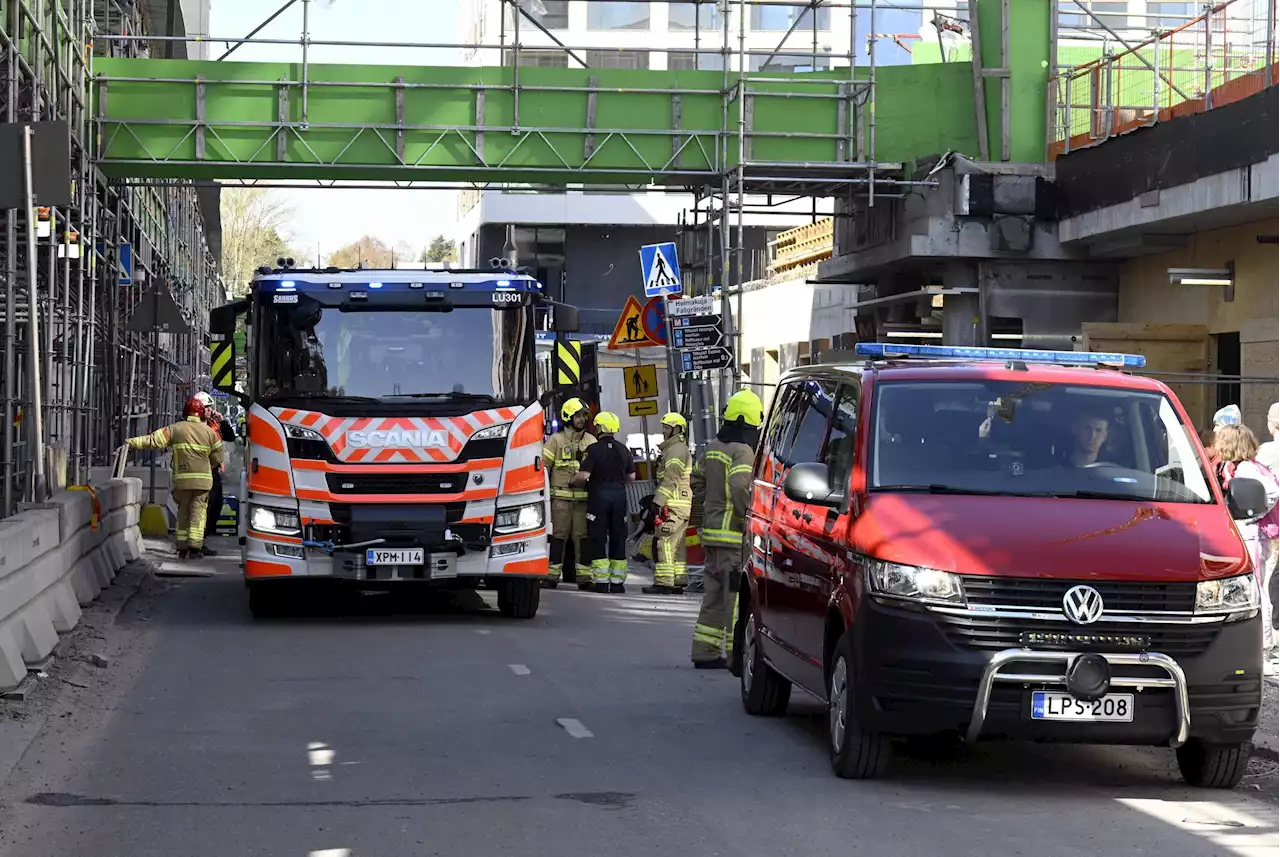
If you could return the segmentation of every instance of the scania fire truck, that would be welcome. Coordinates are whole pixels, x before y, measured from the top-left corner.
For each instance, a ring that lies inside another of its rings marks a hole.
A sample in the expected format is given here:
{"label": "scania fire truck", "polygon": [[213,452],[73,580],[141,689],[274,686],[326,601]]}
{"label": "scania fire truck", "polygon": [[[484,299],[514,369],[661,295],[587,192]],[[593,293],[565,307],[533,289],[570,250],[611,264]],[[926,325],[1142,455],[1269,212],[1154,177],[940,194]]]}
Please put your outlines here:
{"label": "scania fire truck", "polygon": [[[541,325],[562,332],[578,329],[577,308],[552,301],[531,275],[503,270],[418,271],[263,268],[256,274],[246,298],[211,311],[213,386],[242,400],[248,414],[240,535],[250,607],[256,617],[291,610],[313,586],[398,592],[421,587],[479,588],[495,589],[502,614],[523,619],[535,616],[548,566],[548,491],[541,455],[545,428],[535,370],[535,328]],[[233,346],[237,325],[245,329],[243,361],[236,361]]]}

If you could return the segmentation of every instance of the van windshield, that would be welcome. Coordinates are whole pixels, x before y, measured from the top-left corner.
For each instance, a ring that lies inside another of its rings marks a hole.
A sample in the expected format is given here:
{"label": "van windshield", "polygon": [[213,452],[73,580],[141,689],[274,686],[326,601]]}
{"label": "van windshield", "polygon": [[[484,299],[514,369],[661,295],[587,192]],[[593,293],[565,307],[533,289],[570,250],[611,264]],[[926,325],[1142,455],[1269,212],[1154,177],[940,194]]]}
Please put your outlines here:
{"label": "van windshield", "polygon": [[873,416],[874,431],[869,477],[870,490],[1140,500],[1180,503],[1210,503],[1214,500],[1193,439],[1166,395],[1152,392],[1035,382],[981,381],[886,381],[877,385]]}

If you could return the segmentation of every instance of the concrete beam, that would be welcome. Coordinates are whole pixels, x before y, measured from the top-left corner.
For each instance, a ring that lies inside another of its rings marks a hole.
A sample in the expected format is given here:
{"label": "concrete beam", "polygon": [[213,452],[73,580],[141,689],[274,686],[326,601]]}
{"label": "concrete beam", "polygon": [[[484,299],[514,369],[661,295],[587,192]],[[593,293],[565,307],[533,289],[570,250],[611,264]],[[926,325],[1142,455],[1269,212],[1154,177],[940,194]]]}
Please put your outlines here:
{"label": "concrete beam", "polygon": [[1266,161],[1249,167],[1228,170],[1179,186],[1152,191],[1124,202],[1064,219],[1058,225],[1058,241],[1067,246],[1082,244],[1090,248],[1097,244],[1104,248],[1118,246],[1126,240],[1140,240],[1146,234],[1188,235],[1213,229],[1225,228],[1270,217],[1275,218],[1280,210],[1280,155],[1272,154]]}

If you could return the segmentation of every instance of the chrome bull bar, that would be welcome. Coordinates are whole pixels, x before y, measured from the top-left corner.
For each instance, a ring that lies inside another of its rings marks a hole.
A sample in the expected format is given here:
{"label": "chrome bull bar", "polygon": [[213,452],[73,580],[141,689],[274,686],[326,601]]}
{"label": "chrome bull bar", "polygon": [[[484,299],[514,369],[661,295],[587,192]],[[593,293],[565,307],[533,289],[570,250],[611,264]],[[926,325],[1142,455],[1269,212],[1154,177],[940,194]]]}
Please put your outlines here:
{"label": "chrome bull bar", "polygon": [[[1066,670],[1069,664],[1082,653],[1018,649],[1005,649],[995,653],[984,669],[966,736],[968,742],[975,743],[980,736],[987,716],[990,696],[995,683],[1066,685]],[[1110,687],[1145,688],[1171,688],[1174,692],[1177,727],[1168,745],[1176,749],[1188,740],[1191,718],[1186,678],[1182,669],[1174,659],[1161,653],[1101,653],[1102,657],[1112,666],[1154,666],[1163,669],[1169,678],[1111,677]],[[1062,663],[1063,675],[1003,672],[1004,668],[1012,662]]]}

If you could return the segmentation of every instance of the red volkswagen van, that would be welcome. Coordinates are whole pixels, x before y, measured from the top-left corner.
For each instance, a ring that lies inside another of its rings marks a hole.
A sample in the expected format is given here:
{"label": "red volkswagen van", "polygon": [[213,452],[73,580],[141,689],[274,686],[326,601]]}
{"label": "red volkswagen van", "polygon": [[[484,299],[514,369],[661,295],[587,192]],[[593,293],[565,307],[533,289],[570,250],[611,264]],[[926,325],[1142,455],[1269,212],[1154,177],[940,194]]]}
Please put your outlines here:
{"label": "red volkswagen van", "polygon": [[1141,356],[1003,349],[860,344],[865,363],[800,367],[781,378],[758,450],[749,513],[734,662],[744,706],[753,715],[781,715],[795,686],[828,704],[831,765],[840,777],[873,777],[885,771],[895,739],[929,736],[1170,746],[1187,783],[1231,788],[1245,771],[1261,702],[1262,659],[1259,587],[1233,519],[1258,518],[1266,508],[1265,492],[1257,481],[1235,480],[1224,498],[1183,408],[1165,384],[1124,371],[1145,365]]}

